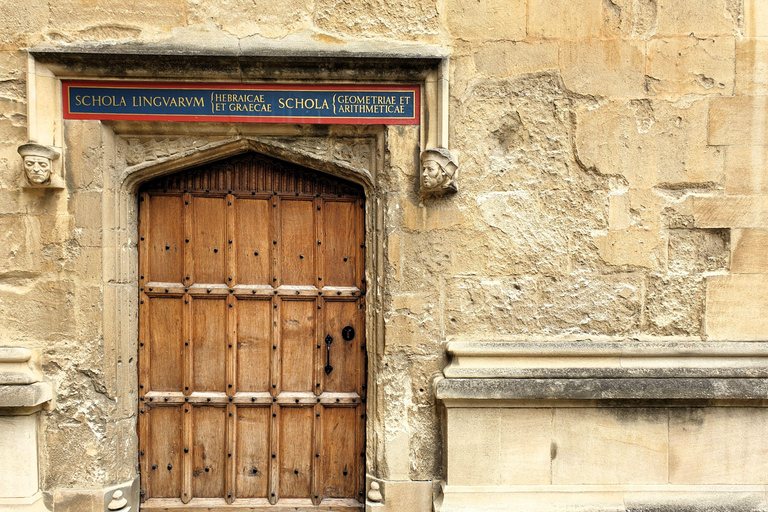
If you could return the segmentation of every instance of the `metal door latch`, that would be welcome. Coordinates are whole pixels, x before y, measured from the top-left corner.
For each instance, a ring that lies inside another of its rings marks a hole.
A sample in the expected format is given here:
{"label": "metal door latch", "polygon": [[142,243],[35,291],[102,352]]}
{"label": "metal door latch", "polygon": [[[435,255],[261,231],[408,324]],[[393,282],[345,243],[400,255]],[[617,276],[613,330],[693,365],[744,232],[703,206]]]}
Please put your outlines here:
{"label": "metal door latch", "polygon": [[325,337],[326,349],[326,364],[324,369],[326,374],[328,375],[333,371],[333,367],[330,363],[330,348],[333,341],[333,338],[330,334]]}

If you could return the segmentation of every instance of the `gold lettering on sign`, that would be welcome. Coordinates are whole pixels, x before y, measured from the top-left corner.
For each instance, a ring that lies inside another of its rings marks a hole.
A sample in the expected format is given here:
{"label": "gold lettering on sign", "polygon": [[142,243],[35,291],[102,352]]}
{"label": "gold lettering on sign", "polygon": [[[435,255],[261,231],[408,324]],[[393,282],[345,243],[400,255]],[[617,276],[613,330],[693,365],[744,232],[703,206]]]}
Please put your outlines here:
{"label": "gold lettering on sign", "polygon": [[173,107],[177,108],[198,107],[205,107],[204,98],[200,97],[186,97],[164,96],[137,96],[133,98],[133,107]]}

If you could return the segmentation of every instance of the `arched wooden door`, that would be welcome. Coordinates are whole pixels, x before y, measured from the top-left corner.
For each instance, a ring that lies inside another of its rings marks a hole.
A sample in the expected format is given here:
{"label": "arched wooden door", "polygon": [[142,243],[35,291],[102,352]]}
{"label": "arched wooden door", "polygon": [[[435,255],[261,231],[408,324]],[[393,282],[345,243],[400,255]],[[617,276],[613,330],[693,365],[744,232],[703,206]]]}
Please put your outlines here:
{"label": "arched wooden door", "polygon": [[366,354],[364,332],[364,196],[362,187],[298,166],[256,154],[245,154],[146,183],[140,191],[139,255],[140,275],[139,388],[140,401],[139,432],[142,511],[176,510],[217,511],[323,507],[324,511],[362,508],[364,482]]}

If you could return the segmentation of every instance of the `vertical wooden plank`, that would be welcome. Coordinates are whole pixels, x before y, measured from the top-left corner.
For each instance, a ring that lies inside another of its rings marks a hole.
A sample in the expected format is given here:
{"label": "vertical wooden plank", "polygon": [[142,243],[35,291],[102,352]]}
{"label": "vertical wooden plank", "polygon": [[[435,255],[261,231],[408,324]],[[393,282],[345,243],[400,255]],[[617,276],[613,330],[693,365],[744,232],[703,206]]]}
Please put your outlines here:
{"label": "vertical wooden plank", "polygon": [[225,407],[207,406],[191,406],[193,416],[193,478],[192,487],[193,497],[225,497],[226,443],[226,411]]}
{"label": "vertical wooden plank", "polygon": [[280,387],[281,391],[313,391],[315,387],[313,381],[313,359],[307,356],[313,352],[316,338],[315,333],[315,327],[316,311],[315,300],[283,300],[281,304],[281,318],[280,322],[281,334],[281,374]]}
{"label": "vertical wooden plank", "polygon": [[356,270],[359,257],[359,246],[362,242],[358,227],[359,206],[354,202],[350,201],[335,200],[325,202],[324,210],[325,233],[332,234],[332,236],[327,236],[324,248],[324,268],[323,273],[326,286],[357,286],[356,277]]}
{"label": "vertical wooden plank", "polygon": [[317,402],[313,408],[314,419],[313,430],[313,455],[311,461],[311,466],[312,480],[311,484],[312,492],[312,501],[314,505],[319,505],[324,496],[323,486],[322,461],[320,457],[314,455],[323,453],[323,437],[322,433],[323,417],[323,405]]}
{"label": "vertical wooden plank", "polygon": [[227,283],[226,274],[227,267],[225,258],[227,245],[226,232],[226,199],[219,197],[202,197],[196,196],[192,198],[193,222],[193,230],[191,239],[194,263],[194,277],[196,283]]}
{"label": "vertical wooden plank", "polygon": [[280,480],[279,461],[277,457],[280,452],[280,426],[282,418],[278,416],[281,414],[281,408],[273,400],[271,407],[271,412],[270,431],[269,435],[270,441],[270,464],[269,469],[270,475],[269,488],[270,492],[269,499],[270,504],[274,505],[280,497]]}
{"label": "vertical wooden plank", "polygon": [[313,202],[308,200],[292,199],[282,199],[280,203],[281,207],[281,233],[280,262],[281,284],[290,285],[321,286],[322,282],[316,274],[315,265],[315,229],[314,222],[315,218]]}
{"label": "vertical wooden plank", "polygon": [[236,415],[237,409],[236,404],[230,403],[227,406],[226,433],[226,477],[225,490],[227,503],[230,504],[236,499],[235,487],[236,477],[236,459],[237,433]]}
{"label": "vertical wooden plank", "polygon": [[235,203],[236,207],[235,214],[236,218],[235,225],[236,261],[237,266],[236,279],[239,284],[253,284],[267,285],[272,283],[270,268],[270,257],[272,241],[270,234],[271,228],[270,223],[271,205],[268,199],[238,198]]}
{"label": "vertical wooden plank", "polygon": [[356,441],[355,451],[354,455],[357,463],[355,472],[356,476],[355,481],[356,497],[360,502],[365,503],[365,498],[366,448],[366,420],[367,416],[365,403],[361,403],[355,410],[356,422],[357,427],[355,435]]}
{"label": "vertical wooden plank", "polygon": [[272,350],[270,336],[272,329],[272,300],[237,300],[237,390],[247,392],[265,392],[271,390],[270,379],[270,362]]}
{"label": "vertical wooden plank", "polygon": [[233,287],[237,282],[235,281],[236,273],[236,248],[237,244],[235,224],[236,219],[235,212],[235,196],[230,193],[225,198],[227,206],[226,209],[226,236],[227,240],[226,261],[226,268],[227,282],[228,286]]}
{"label": "vertical wooden plank", "polygon": [[239,406],[237,410],[236,459],[236,497],[241,498],[269,498],[270,435],[271,411],[270,407],[247,407]]}
{"label": "vertical wooden plank", "polygon": [[365,261],[366,249],[365,242],[366,238],[365,233],[365,199],[358,199],[356,203],[358,214],[356,220],[357,232],[356,247],[357,261],[356,259],[355,285],[360,288],[362,295],[364,295],[366,290],[365,279]]}
{"label": "vertical wooden plank", "polygon": [[343,498],[357,498],[358,467],[360,457],[357,451],[357,441],[356,437],[358,421],[355,407],[326,407],[323,416],[323,429],[324,449],[322,459],[322,466],[323,494],[328,497]]}
{"label": "vertical wooden plank", "polygon": [[[327,332],[331,334],[334,340],[331,346],[331,364],[333,368],[332,372],[325,377],[325,390],[333,392],[355,392],[358,388],[360,370],[359,366],[360,358],[360,326],[357,321],[359,317],[357,301],[343,300],[326,300],[324,308],[324,321]],[[354,338],[349,341],[343,339],[342,332],[346,326],[352,326],[355,332]]]}
{"label": "vertical wooden plank", "polygon": [[151,420],[148,445],[149,457],[149,489],[151,497],[158,497],[177,498],[181,497],[182,479],[182,438],[181,407],[163,407],[153,407],[149,413]]}
{"label": "vertical wooden plank", "polygon": [[148,238],[150,242],[148,247],[149,267],[152,281],[159,282],[183,282],[183,228],[181,222],[183,205],[181,196],[151,195],[144,194],[146,204],[148,200],[155,222],[151,222],[148,228]]}
{"label": "vertical wooden plank", "polygon": [[226,336],[227,349],[226,350],[226,394],[233,397],[236,391],[237,371],[237,314],[238,302],[235,297],[231,292],[227,298]]}
{"label": "vertical wooden plank", "polygon": [[183,197],[183,210],[182,214],[184,245],[183,255],[184,281],[185,287],[194,282],[194,262],[192,246],[193,220],[192,198],[191,194],[184,192]]}
{"label": "vertical wooden plank", "polygon": [[179,391],[183,384],[183,299],[178,297],[170,298],[153,297],[145,299],[144,307],[149,310],[149,354],[151,363],[149,376],[150,390],[157,391]]}
{"label": "vertical wooden plank", "polygon": [[192,303],[192,320],[193,376],[192,391],[218,391],[223,392],[226,388],[225,348],[226,336],[227,302],[226,297],[219,298],[193,298]]}
{"label": "vertical wooden plank", "polygon": [[183,465],[182,502],[187,503],[192,499],[192,479],[193,471],[192,448],[194,444],[193,433],[193,415],[191,412],[191,405],[186,403],[182,406],[184,411],[182,415]]}
{"label": "vertical wooden plank", "polygon": [[310,496],[311,490],[311,478],[313,438],[313,407],[282,407],[281,413],[280,430],[281,443],[279,460],[280,468],[280,498],[297,498]]}

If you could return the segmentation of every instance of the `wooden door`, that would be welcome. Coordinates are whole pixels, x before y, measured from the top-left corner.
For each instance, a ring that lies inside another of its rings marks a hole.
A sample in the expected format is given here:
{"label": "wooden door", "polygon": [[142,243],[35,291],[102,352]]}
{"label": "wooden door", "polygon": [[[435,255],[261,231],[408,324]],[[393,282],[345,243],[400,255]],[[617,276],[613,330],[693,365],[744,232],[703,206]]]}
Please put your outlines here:
{"label": "wooden door", "polygon": [[246,510],[321,507],[325,510],[360,509],[364,500],[366,360],[364,314],[364,196],[361,187],[311,170],[255,154],[246,154],[149,182],[140,191],[139,257],[140,273],[139,390],[140,400],[139,433],[142,511],[179,510]]}

